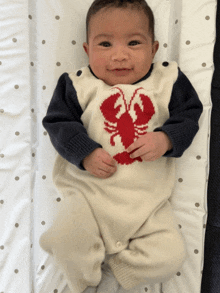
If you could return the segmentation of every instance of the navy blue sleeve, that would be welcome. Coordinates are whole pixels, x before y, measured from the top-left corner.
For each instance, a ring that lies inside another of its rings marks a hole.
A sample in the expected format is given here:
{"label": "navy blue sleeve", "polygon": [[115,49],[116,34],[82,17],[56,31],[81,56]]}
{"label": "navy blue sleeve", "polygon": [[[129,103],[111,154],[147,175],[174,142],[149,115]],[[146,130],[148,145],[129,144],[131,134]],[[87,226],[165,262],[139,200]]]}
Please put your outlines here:
{"label": "navy blue sleeve", "polygon": [[195,90],[189,80],[182,71],[178,68],[178,77],[173,87],[171,98],[169,105],[170,118],[165,122],[163,126],[155,129],[154,131],[162,131],[166,133],[169,137],[173,145],[173,149],[169,151],[164,154],[165,157],[181,157],[183,153],[190,145],[199,129],[198,121],[200,117],[203,110],[203,106]]}
{"label": "navy blue sleeve", "polygon": [[42,122],[44,127],[47,131],[50,137],[50,139],[54,147],[61,156],[71,163],[75,165],[80,169],[85,170],[82,164],[82,160],[88,155],[95,149],[102,146],[91,139],[88,135],[85,129],[81,120],[81,116],[83,112],[80,105],[78,101],[77,94],[73,86],[72,82],[67,73],[63,73],[59,79],[48,108],[47,113]]}

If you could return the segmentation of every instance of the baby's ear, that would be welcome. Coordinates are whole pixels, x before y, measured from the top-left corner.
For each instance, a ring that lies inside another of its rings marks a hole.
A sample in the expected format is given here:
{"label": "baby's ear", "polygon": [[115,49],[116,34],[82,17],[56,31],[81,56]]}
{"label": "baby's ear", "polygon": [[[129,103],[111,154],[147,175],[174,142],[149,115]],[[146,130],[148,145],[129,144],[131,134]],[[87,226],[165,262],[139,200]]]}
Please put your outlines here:
{"label": "baby's ear", "polygon": [[89,46],[85,41],[83,44],[83,47],[87,55],[89,56]]}
{"label": "baby's ear", "polygon": [[155,55],[159,48],[159,42],[157,41],[155,41],[153,45],[153,52],[152,50],[153,55]]}

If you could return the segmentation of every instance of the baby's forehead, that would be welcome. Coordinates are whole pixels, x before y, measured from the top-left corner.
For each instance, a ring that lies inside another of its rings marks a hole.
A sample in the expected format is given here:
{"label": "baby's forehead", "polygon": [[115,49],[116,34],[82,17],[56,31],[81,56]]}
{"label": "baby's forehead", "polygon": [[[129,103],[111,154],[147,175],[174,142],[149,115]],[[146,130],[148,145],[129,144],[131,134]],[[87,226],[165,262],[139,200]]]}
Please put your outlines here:
{"label": "baby's forehead", "polygon": [[[111,23],[109,24],[114,24],[114,17],[117,13],[118,12],[120,12],[122,15],[124,11],[126,15],[127,14],[130,14],[132,18],[135,14],[135,18],[136,18],[140,19],[142,23],[148,23],[149,19],[149,17],[145,12],[143,8],[132,7],[130,4],[128,7],[106,7],[102,8],[92,15],[91,16],[89,23],[89,29],[92,29],[90,24],[95,19],[97,23],[101,22],[103,20],[108,21]],[[109,18],[105,16],[109,14],[111,14],[113,17],[109,19]],[[131,26],[133,23],[134,22],[131,22]],[[123,15],[122,18],[123,20]]]}
{"label": "baby's forehead", "polygon": [[[97,15],[98,16],[101,18],[103,13],[109,13],[107,12],[113,13],[118,11],[125,12],[135,12],[137,16],[139,14],[140,16],[144,14],[145,14],[146,18],[149,19],[148,15],[145,12],[144,8],[142,7],[138,7],[134,5],[131,4],[126,7],[118,7],[110,6],[104,7],[98,10],[93,16]],[[92,19],[92,16],[91,17]]]}

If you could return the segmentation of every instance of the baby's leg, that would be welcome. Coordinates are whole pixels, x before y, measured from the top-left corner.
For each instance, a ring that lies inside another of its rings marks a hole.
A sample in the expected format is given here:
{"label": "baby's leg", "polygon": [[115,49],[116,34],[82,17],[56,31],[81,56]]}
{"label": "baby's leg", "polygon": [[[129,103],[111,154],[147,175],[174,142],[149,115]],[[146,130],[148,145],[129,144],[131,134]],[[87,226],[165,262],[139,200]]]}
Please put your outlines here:
{"label": "baby's leg", "polygon": [[109,257],[108,262],[117,280],[124,288],[128,290],[137,285],[142,283],[156,283],[165,281],[174,275],[182,265],[186,256],[186,252],[183,239],[177,227],[169,202],[167,202],[150,217],[139,230],[130,241],[128,248],[120,252]]}
{"label": "baby's leg", "polygon": [[101,279],[101,264],[105,257],[105,252],[103,242],[100,236],[98,226],[87,202],[83,196],[74,194],[73,197],[69,196],[63,199],[61,203],[59,212],[51,228],[42,235],[40,240],[40,244],[43,249],[52,254],[55,260],[63,271],[71,291],[75,293],[80,293],[85,290],[87,286],[97,286]]}

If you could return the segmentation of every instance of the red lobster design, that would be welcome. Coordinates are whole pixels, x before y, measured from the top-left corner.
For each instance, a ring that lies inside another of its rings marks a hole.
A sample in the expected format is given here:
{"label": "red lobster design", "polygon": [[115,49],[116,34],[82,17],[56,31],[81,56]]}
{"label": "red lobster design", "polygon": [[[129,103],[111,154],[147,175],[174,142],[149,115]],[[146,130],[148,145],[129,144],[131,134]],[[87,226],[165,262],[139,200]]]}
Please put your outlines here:
{"label": "red lobster design", "polygon": [[[119,135],[121,137],[121,141],[126,150],[129,146],[133,143],[135,139],[142,135],[147,133],[147,124],[155,113],[153,105],[149,97],[143,94],[139,94],[140,101],[139,103],[135,102],[131,110],[132,103],[137,93],[141,88],[136,89],[132,97],[129,105],[127,105],[123,92],[120,88],[116,87],[112,89],[117,89],[121,92],[112,95],[103,102],[100,109],[106,121],[104,123],[106,127],[104,128],[107,132],[111,134],[110,142],[113,147],[115,144],[114,138]],[[133,159],[131,159],[129,154],[125,151],[117,154],[113,157],[119,164],[124,164],[128,165],[133,163],[135,160],[142,162],[142,160],[140,157]],[[125,107],[125,111],[119,115],[122,105],[116,105],[116,103],[122,94],[123,102]],[[134,109],[136,116],[135,121],[130,114],[130,112]],[[140,107],[140,103],[142,104],[142,108]]]}

